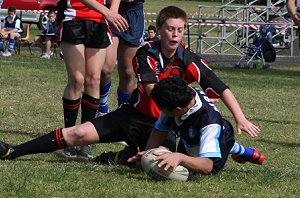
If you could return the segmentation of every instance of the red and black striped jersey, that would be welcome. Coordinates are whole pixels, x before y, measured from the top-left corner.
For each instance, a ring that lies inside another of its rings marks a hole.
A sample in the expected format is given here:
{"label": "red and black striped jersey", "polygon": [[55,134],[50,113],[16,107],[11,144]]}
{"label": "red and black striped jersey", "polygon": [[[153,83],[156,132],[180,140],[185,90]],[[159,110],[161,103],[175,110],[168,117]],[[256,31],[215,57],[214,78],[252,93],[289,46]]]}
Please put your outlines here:
{"label": "red and black striped jersey", "polygon": [[[100,13],[94,10],[89,8],[85,5],[79,0],[59,0],[57,6],[58,4],[58,11],[57,15],[58,21],[59,23],[63,21],[72,20],[89,20],[94,21],[98,23],[106,23],[104,16]],[[95,0],[98,2],[103,5],[105,5],[106,4],[106,0]]]}
{"label": "red and black striped jersey", "polygon": [[130,104],[134,105],[137,110],[152,118],[157,119],[160,112],[153,100],[143,89],[142,83],[156,83],[162,79],[173,76],[178,76],[190,83],[197,82],[210,98],[218,98],[227,87],[213,72],[208,66],[208,64],[198,55],[187,49],[185,44],[181,43],[177,49],[176,54],[172,58],[168,59],[161,53],[160,40],[155,42],[150,42],[138,50],[134,59],[133,60],[133,65],[137,80],[137,87],[134,91],[131,99]]}

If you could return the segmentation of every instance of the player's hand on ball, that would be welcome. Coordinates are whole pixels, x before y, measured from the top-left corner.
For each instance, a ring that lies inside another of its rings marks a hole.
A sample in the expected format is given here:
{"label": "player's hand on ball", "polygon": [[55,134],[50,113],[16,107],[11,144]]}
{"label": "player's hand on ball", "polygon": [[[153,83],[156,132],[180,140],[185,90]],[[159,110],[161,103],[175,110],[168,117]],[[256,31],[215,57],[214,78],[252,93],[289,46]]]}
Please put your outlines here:
{"label": "player's hand on ball", "polygon": [[172,168],[173,173],[174,172],[176,171],[176,167],[182,162],[182,157],[184,156],[180,153],[179,153],[161,152],[159,153],[154,153],[154,155],[158,156],[154,158],[156,159],[154,160],[161,160],[158,166],[161,167],[165,166],[164,169],[166,171],[170,168]]}
{"label": "player's hand on ball", "polygon": [[[179,165],[180,161],[182,157],[180,153],[173,153],[172,155],[172,152],[164,148],[153,148],[155,149],[150,149],[146,151],[145,152],[141,159],[141,165],[144,171],[152,178],[157,180],[161,180],[168,179],[180,181],[185,181],[189,178],[189,173],[188,169],[181,165]],[[158,165],[161,164],[160,166]],[[175,165],[177,164],[178,166]],[[164,166],[169,166],[167,167]]]}

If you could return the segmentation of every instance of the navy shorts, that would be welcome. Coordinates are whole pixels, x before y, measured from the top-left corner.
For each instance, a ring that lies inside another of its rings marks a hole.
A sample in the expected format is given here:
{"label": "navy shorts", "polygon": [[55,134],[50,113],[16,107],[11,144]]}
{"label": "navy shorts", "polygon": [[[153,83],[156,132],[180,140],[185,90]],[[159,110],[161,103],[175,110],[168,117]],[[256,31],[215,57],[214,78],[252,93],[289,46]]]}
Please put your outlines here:
{"label": "navy shorts", "polygon": [[52,36],[40,35],[41,41],[44,42],[45,42],[46,38],[47,37],[51,37],[51,42],[56,42],[57,40],[57,36],[55,35]]}
{"label": "navy shorts", "polygon": [[144,13],[143,4],[138,5],[140,6],[135,6],[131,9],[127,8],[121,9],[119,10],[119,14],[123,16],[127,21],[129,25],[129,28],[124,32],[118,32],[116,29],[112,28],[113,37],[114,36],[115,36],[124,41],[128,46],[133,47],[139,47],[142,42],[143,42],[144,26]]}
{"label": "navy shorts", "polygon": [[[212,158],[213,160],[213,168],[211,173],[215,174],[223,170],[226,163],[231,150],[235,142],[234,131],[232,126],[228,120],[223,119],[224,121],[224,126],[223,133],[220,135],[219,140],[220,147],[222,158]],[[187,155],[187,153],[181,140],[180,139],[178,146],[177,151]]]}
{"label": "navy shorts", "polygon": [[67,21],[63,22],[63,24],[61,36],[61,41],[64,42],[70,43],[75,45],[82,44],[86,47],[89,48],[97,48],[101,49],[106,48],[112,43],[111,36],[108,31],[108,27],[106,24],[98,23],[94,21],[82,20],[69,20],[71,21]]}
{"label": "navy shorts", "polygon": [[[156,120],[149,117],[142,113],[138,111],[132,106],[128,104],[125,104],[116,110],[104,115],[94,119],[90,121],[95,127],[99,136],[100,143],[104,143],[124,141],[130,146],[135,147],[139,147],[140,150],[144,150],[147,142]],[[175,136],[171,132],[164,144],[164,145],[172,150],[175,150]]]}

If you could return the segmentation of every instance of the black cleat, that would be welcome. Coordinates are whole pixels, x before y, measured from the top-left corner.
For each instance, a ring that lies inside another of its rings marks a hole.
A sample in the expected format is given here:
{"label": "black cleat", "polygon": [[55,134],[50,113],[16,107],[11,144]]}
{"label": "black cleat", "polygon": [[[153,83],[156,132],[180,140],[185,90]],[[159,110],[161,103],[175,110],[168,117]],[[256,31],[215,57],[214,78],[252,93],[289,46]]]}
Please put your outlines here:
{"label": "black cleat", "polygon": [[10,158],[10,154],[13,152],[13,148],[4,142],[0,141],[0,158],[1,160],[5,160]]}
{"label": "black cleat", "polygon": [[113,165],[117,164],[130,166],[130,167],[134,165],[134,163],[128,163],[127,160],[131,157],[137,154],[138,150],[135,148],[131,148],[133,147],[126,146],[123,150],[116,152],[108,151],[110,152],[105,152],[98,156],[94,158],[94,162],[97,163],[104,164]]}

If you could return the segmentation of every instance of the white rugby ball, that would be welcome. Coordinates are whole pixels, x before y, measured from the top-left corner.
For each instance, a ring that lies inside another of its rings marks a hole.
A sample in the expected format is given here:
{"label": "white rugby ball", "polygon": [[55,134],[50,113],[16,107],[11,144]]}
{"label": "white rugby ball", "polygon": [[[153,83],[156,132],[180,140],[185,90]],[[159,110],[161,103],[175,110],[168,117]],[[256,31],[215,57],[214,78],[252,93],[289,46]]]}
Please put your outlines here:
{"label": "white rugby ball", "polygon": [[149,150],[142,156],[141,160],[141,164],[144,171],[151,177],[157,180],[161,180],[168,179],[179,181],[185,181],[188,179],[189,173],[188,169],[180,165],[176,166],[176,170],[174,173],[172,168],[170,168],[166,171],[164,170],[164,166],[160,167],[158,165],[160,161],[161,160],[155,160],[153,159],[157,156],[152,153],[167,152],[172,152],[168,150],[163,148],[155,148]]}

